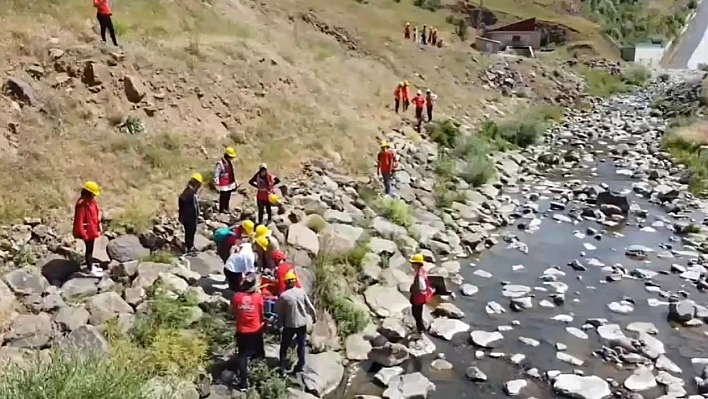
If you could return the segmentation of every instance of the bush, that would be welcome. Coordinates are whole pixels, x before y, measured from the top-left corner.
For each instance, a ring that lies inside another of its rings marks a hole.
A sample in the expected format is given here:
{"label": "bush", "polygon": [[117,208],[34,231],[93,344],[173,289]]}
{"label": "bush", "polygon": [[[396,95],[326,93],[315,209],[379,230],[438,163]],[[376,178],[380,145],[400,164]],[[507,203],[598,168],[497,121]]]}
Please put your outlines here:
{"label": "bush", "polygon": [[204,367],[207,359],[207,351],[209,346],[202,336],[196,332],[188,330],[181,330],[161,329],[156,331],[152,339],[151,345],[146,348],[146,355],[144,359],[145,366],[148,367],[155,373],[162,376],[177,376],[189,378],[196,372]]}
{"label": "bush", "polygon": [[414,5],[421,8],[434,12],[441,8],[441,1],[439,0],[414,0]]}
{"label": "bush", "polygon": [[593,96],[602,97],[607,97],[631,91],[631,87],[630,87],[624,83],[622,77],[611,75],[606,72],[590,68],[582,68],[581,73],[585,79],[588,87],[588,93]]}
{"label": "bush", "polygon": [[442,208],[450,208],[454,202],[466,203],[466,199],[465,194],[461,192],[456,190],[454,186],[450,187],[452,183],[445,181],[439,181],[434,187],[434,198],[436,202],[436,206]]}
{"label": "bush", "polygon": [[442,123],[436,124],[433,129],[430,135],[431,139],[443,148],[455,148],[457,141],[461,134],[458,124],[452,120],[448,119]]}
{"label": "bush", "polygon": [[690,0],[687,5],[688,9],[693,10],[695,10],[696,9],[698,5],[697,0]]}
{"label": "bush", "polygon": [[455,28],[455,33],[463,42],[466,41],[469,35],[469,30],[467,21],[463,18],[461,18],[456,21]]}
{"label": "bush", "polygon": [[[288,398],[288,386],[287,379],[283,378],[276,370],[269,368],[265,361],[261,360],[257,360],[249,362],[249,377],[254,385],[247,396],[248,398],[255,397],[259,397],[265,399],[284,399]],[[254,390],[257,395],[254,395]]]}
{"label": "bush", "polygon": [[29,367],[9,367],[0,369],[0,397],[4,399],[129,399],[142,399],[146,397],[144,388],[147,378],[142,367],[138,367],[134,364],[104,353],[85,354],[61,352],[56,351],[51,356],[51,361],[42,361],[39,357],[30,362]]}
{"label": "bush", "polygon": [[408,228],[412,225],[412,217],[408,205],[403,201],[399,199],[387,198],[380,198],[374,205],[375,210],[384,217],[396,224],[403,227]]}
{"label": "bush", "polygon": [[368,315],[361,309],[356,307],[351,301],[343,298],[336,298],[331,309],[332,316],[337,324],[338,331],[341,337],[345,338],[353,334],[363,331],[369,321]]}
{"label": "bush", "polygon": [[434,165],[434,171],[436,175],[444,179],[450,179],[454,174],[454,161],[450,157],[444,156],[439,156]]}
{"label": "bush", "polygon": [[140,259],[141,261],[158,263],[168,264],[172,264],[176,259],[175,255],[167,251],[155,251],[146,256]]}
{"label": "bush", "polygon": [[644,67],[639,65],[635,65],[625,70],[622,75],[622,79],[626,84],[634,86],[643,86],[647,84],[651,79],[651,73],[648,69]]}
{"label": "bush", "polygon": [[480,186],[486,183],[496,175],[496,169],[491,161],[485,155],[481,154],[479,156],[468,159],[457,176],[469,184],[476,187]]}
{"label": "bush", "polygon": [[689,189],[693,194],[702,197],[708,196],[708,160],[705,155],[701,155],[701,145],[697,143],[693,143],[672,135],[668,134],[662,143],[663,147],[668,150],[671,156],[676,163],[685,165],[690,174]]}

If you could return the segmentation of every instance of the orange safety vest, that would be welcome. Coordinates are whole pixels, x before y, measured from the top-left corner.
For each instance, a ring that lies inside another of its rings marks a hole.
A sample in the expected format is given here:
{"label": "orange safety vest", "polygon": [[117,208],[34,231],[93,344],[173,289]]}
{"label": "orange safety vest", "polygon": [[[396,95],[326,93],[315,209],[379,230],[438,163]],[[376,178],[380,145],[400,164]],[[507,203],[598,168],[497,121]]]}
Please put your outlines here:
{"label": "orange safety vest", "polygon": [[218,182],[218,187],[227,187],[231,185],[235,182],[234,168],[232,162],[222,158],[220,162],[222,167],[219,175]]}
{"label": "orange safety vest", "polygon": [[413,103],[414,103],[416,108],[420,109],[424,108],[426,102],[424,97],[422,96],[417,96],[413,99]]}
{"label": "orange safety vest", "polygon": [[273,176],[269,172],[264,179],[259,173],[257,179],[257,201],[269,201],[269,195],[274,192],[274,180]]}
{"label": "orange safety vest", "polygon": [[411,303],[414,305],[424,305],[428,303],[433,296],[434,292],[430,284],[427,272],[421,266],[416,275],[416,279],[424,279],[426,284],[426,290],[420,293],[417,289],[417,282],[414,278],[413,286],[411,292]]}
{"label": "orange safety vest", "polygon": [[396,162],[395,157],[393,152],[389,150],[384,150],[379,152],[378,159],[378,164],[379,168],[382,173],[391,173],[395,170]]}
{"label": "orange safety vest", "polygon": [[402,94],[404,102],[405,101],[407,101],[410,97],[409,91],[408,87],[403,87]]}

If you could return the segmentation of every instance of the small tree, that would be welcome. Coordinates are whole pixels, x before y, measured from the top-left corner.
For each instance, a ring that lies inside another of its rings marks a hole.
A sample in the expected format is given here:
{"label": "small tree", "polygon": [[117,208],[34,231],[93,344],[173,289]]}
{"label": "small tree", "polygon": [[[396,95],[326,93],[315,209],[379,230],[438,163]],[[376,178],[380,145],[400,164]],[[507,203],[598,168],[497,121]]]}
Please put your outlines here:
{"label": "small tree", "polygon": [[459,18],[461,19],[458,19],[455,32],[462,41],[466,41],[468,37],[468,26],[467,21],[463,18]]}

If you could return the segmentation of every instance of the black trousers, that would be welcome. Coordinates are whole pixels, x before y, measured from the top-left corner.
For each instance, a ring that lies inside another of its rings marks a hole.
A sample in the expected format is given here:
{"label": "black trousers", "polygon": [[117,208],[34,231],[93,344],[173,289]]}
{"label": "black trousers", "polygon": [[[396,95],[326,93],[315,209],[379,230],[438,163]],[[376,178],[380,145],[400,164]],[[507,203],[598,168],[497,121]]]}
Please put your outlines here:
{"label": "black trousers", "polygon": [[400,99],[395,99],[395,112],[397,113],[399,112],[400,104]]}
{"label": "black trousers", "polygon": [[113,24],[112,25],[111,15],[107,15],[97,14],[97,18],[100,26],[101,37],[104,42],[106,42],[106,30],[109,34],[114,46],[118,46],[116,38],[115,31]]}
{"label": "black trousers", "polygon": [[305,364],[305,359],[307,331],[307,326],[297,328],[292,328],[284,327],[282,331],[279,355],[280,367],[284,372],[287,368],[287,354],[288,350],[291,346],[294,337],[296,340],[298,360],[294,372],[301,372]]}
{"label": "black trousers", "polygon": [[185,230],[185,241],[184,239],[185,246],[185,250],[190,250],[194,248],[194,242],[197,229],[197,221],[192,221],[188,222],[182,222]]}
{"label": "black trousers", "polygon": [[93,256],[95,240],[86,240],[84,241],[85,245],[85,259],[86,267],[90,269],[92,267],[93,263]]}
{"label": "black trousers", "polygon": [[425,326],[423,320],[422,314],[424,305],[412,305],[411,312],[412,310],[412,315],[415,321],[417,333],[422,334],[425,330]]}
{"label": "black trousers", "polygon": [[242,273],[235,273],[229,270],[225,269],[224,270],[224,274],[230,290],[234,292],[237,292],[241,282],[243,276]]}
{"label": "black trousers", "polygon": [[427,114],[428,122],[432,121],[433,108],[431,107],[427,107]]}
{"label": "black trousers", "polygon": [[229,211],[232,192],[231,190],[227,191],[221,191],[219,195],[219,212],[221,213],[225,213]]}
{"label": "black trousers", "polygon": [[236,333],[236,341],[238,353],[238,366],[240,378],[239,388],[248,388],[248,360],[252,358],[257,358],[261,359],[265,358],[264,343],[263,332],[262,329],[255,333],[243,334],[245,333]]}
{"label": "black trousers", "polygon": [[263,219],[264,213],[267,214],[268,222],[272,221],[272,206],[269,201],[259,201],[261,200],[257,201],[258,219],[258,224],[262,224],[263,223]]}

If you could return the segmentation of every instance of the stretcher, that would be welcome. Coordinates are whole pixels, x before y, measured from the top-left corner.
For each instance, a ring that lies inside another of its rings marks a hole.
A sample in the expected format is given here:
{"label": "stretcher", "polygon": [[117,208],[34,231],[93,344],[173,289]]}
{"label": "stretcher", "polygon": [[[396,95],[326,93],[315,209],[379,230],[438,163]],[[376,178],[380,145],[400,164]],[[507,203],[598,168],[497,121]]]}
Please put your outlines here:
{"label": "stretcher", "polygon": [[264,301],[264,317],[267,324],[272,326],[276,326],[277,318],[276,308],[277,297],[275,294],[277,286],[277,279],[273,275],[263,274],[261,277],[260,291]]}

